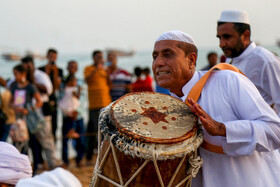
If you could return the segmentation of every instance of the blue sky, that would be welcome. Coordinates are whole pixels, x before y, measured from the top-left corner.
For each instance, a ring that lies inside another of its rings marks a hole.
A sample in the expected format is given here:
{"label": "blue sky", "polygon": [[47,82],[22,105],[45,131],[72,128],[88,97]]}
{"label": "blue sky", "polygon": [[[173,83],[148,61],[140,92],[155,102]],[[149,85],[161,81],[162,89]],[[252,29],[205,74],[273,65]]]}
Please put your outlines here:
{"label": "blue sky", "polygon": [[218,40],[216,37],[216,22],[219,17],[222,10],[227,9],[237,9],[246,10],[249,14],[252,30],[252,39],[263,45],[275,45],[276,40],[280,39],[279,9],[280,5],[280,0],[191,0],[92,0],[0,0],[0,52],[4,50],[16,50],[20,51],[28,49],[33,50],[44,51],[49,47],[54,47],[65,53],[78,53],[91,51],[96,48],[103,49],[107,47],[118,47],[124,49],[148,50],[153,48],[154,40],[163,32],[176,29],[186,32],[192,36],[199,47],[210,46],[218,47]]}

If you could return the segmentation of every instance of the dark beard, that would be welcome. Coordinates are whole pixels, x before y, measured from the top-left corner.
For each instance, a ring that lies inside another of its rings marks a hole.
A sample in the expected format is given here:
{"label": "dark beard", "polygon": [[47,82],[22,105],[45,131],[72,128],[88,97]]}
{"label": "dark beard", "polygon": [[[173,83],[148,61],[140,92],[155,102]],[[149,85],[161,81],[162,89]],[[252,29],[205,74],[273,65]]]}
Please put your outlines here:
{"label": "dark beard", "polygon": [[245,49],[244,48],[243,44],[242,43],[242,48],[237,49],[233,49],[232,51],[231,58],[237,57],[241,55]]}
{"label": "dark beard", "polygon": [[241,55],[245,49],[244,45],[241,40],[240,38],[237,44],[234,48],[223,48],[223,50],[226,49],[231,51],[231,55],[226,57],[232,58],[237,57]]}

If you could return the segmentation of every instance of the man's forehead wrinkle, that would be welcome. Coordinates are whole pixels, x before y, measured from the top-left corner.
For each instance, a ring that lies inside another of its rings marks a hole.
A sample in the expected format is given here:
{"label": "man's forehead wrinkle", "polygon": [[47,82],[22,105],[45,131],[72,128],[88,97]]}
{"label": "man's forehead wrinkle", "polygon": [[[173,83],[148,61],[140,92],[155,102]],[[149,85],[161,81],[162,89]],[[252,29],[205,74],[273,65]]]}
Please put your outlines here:
{"label": "man's forehead wrinkle", "polygon": [[156,50],[155,48],[154,53],[165,52],[175,51],[170,48],[168,46],[167,48],[159,49]]}

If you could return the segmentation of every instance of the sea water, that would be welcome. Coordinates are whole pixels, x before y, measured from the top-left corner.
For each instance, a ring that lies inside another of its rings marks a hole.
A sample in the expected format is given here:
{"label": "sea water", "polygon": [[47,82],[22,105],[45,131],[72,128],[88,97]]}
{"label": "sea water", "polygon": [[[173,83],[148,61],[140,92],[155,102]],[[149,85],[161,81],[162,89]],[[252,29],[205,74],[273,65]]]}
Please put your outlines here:
{"label": "sea water", "polygon": [[[134,68],[137,66],[144,68],[145,67],[149,67],[151,70],[152,64],[152,49],[150,50],[146,50],[136,51],[134,55],[131,56],[121,57],[118,58],[118,66],[124,69],[133,74]],[[67,73],[66,68],[67,68],[67,64],[70,60],[74,60],[78,62],[79,68],[77,74],[78,79],[83,79],[83,71],[86,66],[93,64],[91,56],[92,51],[87,53],[77,54],[62,54],[58,53],[57,65],[64,70],[64,76]],[[211,51],[218,53],[219,58],[222,54],[222,50],[218,47],[202,47],[198,49],[198,57],[196,65],[196,69],[199,70],[203,67],[207,65],[207,54]],[[12,71],[13,67],[20,63],[17,61],[7,61],[0,57],[0,76],[6,79],[13,77]],[[276,46],[266,46],[266,48],[270,50],[279,55],[280,55],[280,48]],[[42,66],[46,64],[46,60],[35,60],[35,66],[37,67]],[[105,59],[106,61],[106,54],[104,54]]]}

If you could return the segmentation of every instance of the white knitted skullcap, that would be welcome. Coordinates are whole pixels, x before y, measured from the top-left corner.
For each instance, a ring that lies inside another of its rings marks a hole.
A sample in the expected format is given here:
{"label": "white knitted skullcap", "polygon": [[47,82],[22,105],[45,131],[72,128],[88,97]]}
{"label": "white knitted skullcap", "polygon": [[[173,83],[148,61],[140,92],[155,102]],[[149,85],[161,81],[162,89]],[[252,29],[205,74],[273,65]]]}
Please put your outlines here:
{"label": "white knitted skullcap", "polygon": [[35,176],[35,177],[27,179],[21,179],[16,185],[16,187],[82,187],[82,185],[78,179],[70,172],[62,168],[59,168],[59,167],[51,171],[46,171],[41,174]]}
{"label": "white knitted skullcap", "polygon": [[155,42],[161,41],[164,40],[169,40],[178,41],[191,44],[194,45],[195,45],[195,43],[192,37],[189,35],[181,31],[177,30],[172,30],[174,31],[169,31],[162,34],[161,34]]}
{"label": "white knitted skullcap", "polygon": [[241,23],[250,24],[249,21],[248,13],[246,11],[234,10],[225,10],[221,13],[220,20],[219,18],[218,22],[224,22],[237,23]]}
{"label": "white knitted skullcap", "polygon": [[27,178],[31,178],[32,176],[32,169],[30,161],[27,155],[21,154],[14,146],[9,143],[5,142],[0,142],[0,183],[11,184],[15,184],[21,179]]}

